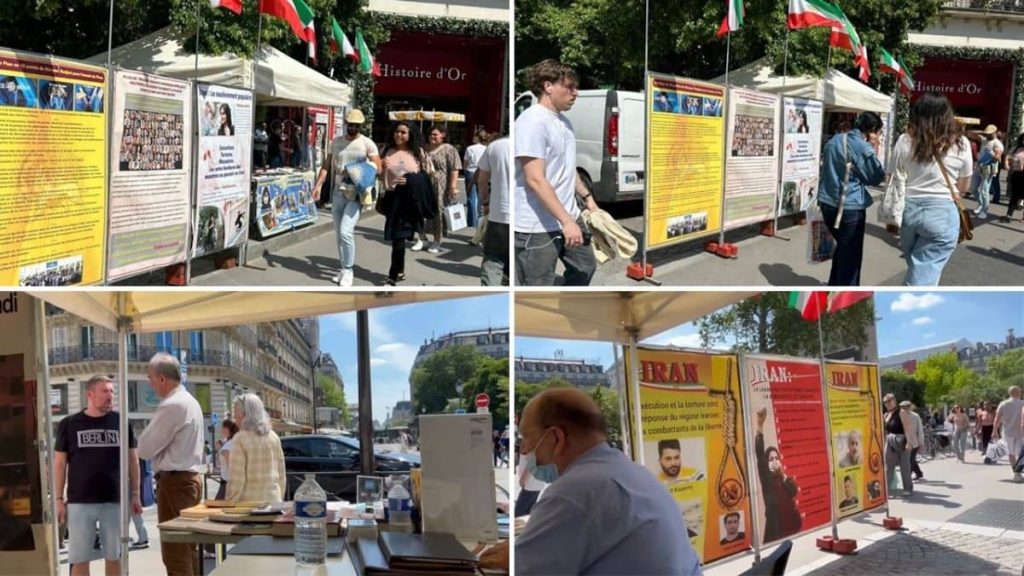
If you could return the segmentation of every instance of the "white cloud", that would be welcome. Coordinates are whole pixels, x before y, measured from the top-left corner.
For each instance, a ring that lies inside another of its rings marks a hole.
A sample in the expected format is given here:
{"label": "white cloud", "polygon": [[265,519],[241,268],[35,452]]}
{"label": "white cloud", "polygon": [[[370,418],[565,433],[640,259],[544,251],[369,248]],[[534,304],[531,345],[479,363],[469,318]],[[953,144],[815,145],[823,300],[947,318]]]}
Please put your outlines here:
{"label": "white cloud", "polygon": [[904,292],[900,294],[899,298],[891,304],[891,311],[896,312],[906,312],[918,310],[926,310],[946,301],[942,296],[934,293],[927,293],[918,295]]}
{"label": "white cloud", "polygon": [[666,343],[669,345],[681,348],[701,348],[701,339],[699,334],[694,333],[692,334],[686,334],[670,338]]}
{"label": "white cloud", "polygon": [[932,318],[927,316],[920,317],[916,318],[911,323],[915,326],[923,326],[928,325],[933,323]]}
{"label": "white cloud", "polygon": [[[392,331],[385,325],[380,316],[375,309],[369,312],[369,328],[371,339],[376,340],[390,340],[394,338]],[[357,331],[356,313],[352,312],[348,313],[326,316],[326,319],[342,329],[355,335]]]}
{"label": "white cloud", "polygon": [[378,364],[371,360],[372,366],[386,366],[402,373],[407,376],[411,369],[418,351],[418,347],[406,343],[398,342],[392,342],[377,346],[374,350],[374,358],[381,363]]}
{"label": "white cloud", "polygon": [[926,339],[930,339],[935,337],[936,335],[937,334],[933,332],[931,333],[927,333],[923,335],[923,338]]}
{"label": "white cloud", "polygon": [[370,363],[372,368],[373,367],[380,366],[388,364],[387,363],[387,361],[381,358],[371,358]]}

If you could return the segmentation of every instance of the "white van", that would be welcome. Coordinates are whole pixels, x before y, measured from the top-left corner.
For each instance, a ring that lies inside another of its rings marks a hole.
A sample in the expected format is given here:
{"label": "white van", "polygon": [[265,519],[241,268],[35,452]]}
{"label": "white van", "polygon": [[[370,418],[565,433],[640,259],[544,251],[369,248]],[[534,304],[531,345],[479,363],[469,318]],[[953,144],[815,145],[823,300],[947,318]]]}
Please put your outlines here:
{"label": "white van", "polygon": [[[564,113],[573,126],[577,143],[577,168],[582,180],[593,193],[596,200],[603,204],[642,199],[644,190],[644,114],[644,93],[601,89],[580,91],[572,109]],[[517,97],[515,109],[516,117],[535,102],[533,93],[527,92]]]}

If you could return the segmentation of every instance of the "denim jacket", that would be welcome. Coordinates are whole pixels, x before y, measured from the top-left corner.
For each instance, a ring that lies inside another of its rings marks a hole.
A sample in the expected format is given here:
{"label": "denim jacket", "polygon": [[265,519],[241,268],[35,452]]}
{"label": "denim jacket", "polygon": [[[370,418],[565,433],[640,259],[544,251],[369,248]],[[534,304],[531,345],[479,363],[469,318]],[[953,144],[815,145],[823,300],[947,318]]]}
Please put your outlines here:
{"label": "denim jacket", "polygon": [[868,191],[868,186],[876,186],[884,180],[885,172],[873,148],[865,139],[860,130],[854,129],[846,133],[836,135],[825,145],[819,183],[819,204],[835,207],[839,206],[845,174],[844,144],[842,140],[847,139],[847,155],[852,165],[844,207],[853,210],[866,209],[874,202]]}

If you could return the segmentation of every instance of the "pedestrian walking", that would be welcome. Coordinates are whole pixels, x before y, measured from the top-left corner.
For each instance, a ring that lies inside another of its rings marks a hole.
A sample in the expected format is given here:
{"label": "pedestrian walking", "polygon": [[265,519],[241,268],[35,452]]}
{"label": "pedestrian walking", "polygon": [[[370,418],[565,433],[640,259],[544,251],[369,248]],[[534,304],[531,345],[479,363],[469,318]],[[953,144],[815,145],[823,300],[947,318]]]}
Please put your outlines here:
{"label": "pedestrian walking", "polygon": [[512,170],[512,163],[507,134],[489,143],[479,161],[476,177],[483,213],[487,218],[486,228],[483,241],[483,260],[481,266],[481,286],[508,286],[510,266],[509,245],[509,227],[511,219],[509,180]]}
{"label": "pedestrian walking", "polygon": [[[155,497],[153,489],[153,481],[151,467],[148,461],[138,458],[140,474],[139,475],[139,485],[140,502],[143,509],[152,506],[155,502]],[[137,513],[132,513],[132,521],[136,531],[137,538],[130,543],[130,550],[145,549],[149,547],[148,538],[148,533],[142,513],[142,509]]]}
{"label": "pedestrian walking", "polygon": [[[1008,201],[1005,215],[1001,217],[1000,221],[1007,223],[1011,222],[1014,212],[1020,208],[1024,213],[1024,134],[1020,134],[1017,139],[1006,161],[1008,172]],[[1022,215],[1022,222],[1024,222],[1024,215]]]}
{"label": "pedestrian walking", "polygon": [[422,250],[427,239],[427,233],[433,234],[434,240],[427,249],[428,253],[437,254],[441,252],[441,241],[445,232],[444,208],[453,203],[457,197],[457,185],[462,163],[457,150],[451,144],[447,143],[447,130],[435,125],[429,132],[429,140],[426,148],[433,164],[432,181],[436,197],[436,216],[425,223],[425,230],[419,234],[419,238],[410,249],[414,251]]}
{"label": "pedestrian walking", "polygon": [[979,421],[981,424],[981,432],[980,436],[981,442],[981,450],[982,454],[986,454],[989,446],[992,440],[994,428],[995,410],[993,403],[989,402],[985,402],[984,409],[980,411]]}
{"label": "pedestrian walking", "polygon": [[379,174],[381,167],[381,161],[377,145],[370,138],[360,133],[366,119],[360,109],[353,109],[345,115],[346,129],[345,134],[334,138],[328,146],[327,155],[330,159],[330,164],[325,162],[321,168],[315,185],[313,195],[314,201],[319,201],[323,185],[328,175],[329,170],[333,171],[333,182],[327,183],[332,205],[332,222],[339,252],[339,270],[331,280],[341,287],[351,287],[353,282],[356,253],[354,235],[355,227],[361,217],[362,205],[359,195],[365,191],[358,189],[346,170],[349,166],[364,162],[371,163]]}
{"label": "pedestrian walking", "polygon": [[[67,524],[69,536],[68,562],[71,576],[88,576],[97,532],[105,563],[106,574],[119,574],[121,557],[120,538],[120,484],[121,480],[120,451],[120,420],[118,412],[113,410],[114,383],[110,378],[98,374],[86,382],[86,409],[60,421],[55,445],[54,472],[58,523]],[[133,431],[128,427],[130,511],[133,516],[142,513],[137,446]]]}
{"label": "pedestrian walking", "polygon": [[482,213],[479,201],[479,192],[475,177],[482,156],[489,141],[488,133],[481,128],[474,133],[471,145],[466,148],[463,160],[465,182],[467,215],[467,225],[474,228],[478,226],[478,221]]}
{"label": "pedestrian walking", "polygon": [[378,200],[377,210],[385,215],[385,240],[392,243],[391,262],[385,284],[392,286],[405,279],[405,261],[406,241],[414,239],[424,231],[424,221],[437,216],[437,198],[430,175],[434,171],[429,154],[423,147],[421,133],[404,120],[392,125],[383,155],[383,168],[380,175],[383,181],[384,191],[382,198]]}
{"label": "pedestrian walking", "polygon": [[966,413],[960,405],[955,405],[951,413],[948,418],[948,422],[952,424],[954,428],[954,437],[953,442],[958,461],[965,464],[966,444],[970,423]]}
{"label": "pedestrian walking", "polygon": [[[998,205],[1001,198],[1001,183],[1000,174],[1006,166],[1007,159],[1004,152],[996,166],[996,171],[990,188],[991,200],[991,204],[994,204]],[[1006,133],[1001,130],[997,130],[996,135],[996,139],[1002,143],[1006,143]]]}
{"label": "pedestrian walking", "polygon": [[565,267],[564,282],[565,286],[587,286],[596,270],[596,259],[578,201],[582,201],[587,209],[596,212],[597,206],[591,193],[580,179],[576,169],[576,141],[571,123],[562,113],[572,108],[578,93],[575,71],[554,59],[547,59],[533,66],[529,71],[528,86],[538,101],[518,117],[515,123],[516,192],[515,241],[517,284],[523,286],[554,286],[557,261],[561,261]]}
{"label": "pedestrian walking", "polygon": [[[181,367],[177,359],[167,353],[158,353],[152,357],[147,368],[147,375],[151,386],[161,400],[149,424],[139,437],[138,456],[153,462],[157,483],[158,521],[164,522],[179,518],[182,510],[199,504],[202,493],[199,471],[203,460],[204,422],[202,410],[198,402],[181,384]],[[196,552],[196,545],[161,542],[162,560],[169,576],[190,576],[202,574]]]}
{"label": "pedestrian walking", "polygon": [[903,283],[909,286],[938,285],[943,269],[957,246],[959,230],[959,214],[955,198],[967,190],[972,172],[970,144],[955,120],[953,109],[944,95],[928,92],[912,104],[907,132],[900,136],[894,148],[895,161],[889,166],[900,165],[904,170],[906,200],[900,230],[900,240],[904,258],[908,267]]}
{"label": "pedestrian walking", "polygon": [[982,133],[986,139],[980,150],[978,162],[981,175],[978,192],[979,205],[973,213],[981,219],[987,219],[990,200],[990,193],[993,181],[997,176],[1004,149],[1003,143],[997,137],[998,128],[990,123]]}
{"label": "pedestrian walking", "polygon": [[496,430],[492,430],[492,443],[494,462],[494,467],[497,468],[500,466],[501,458],[501,450],[500,433]]}
{"label": "pedestrian walking", "polygon": [[1017,461],[1024,442],[1024,433],[1022,433],[1022,412],[1024,412],[1024,401],[1021,397],[1021,388],[1015,385],[1008,388],[1008,398],[1002,401],[996,409],[995,417],[993,425],[995,439],[1003,438],[1007,445],[1009,461],[1015,482],[1024,482],[1024,477],[1017,469]]}
{"label": "pedestrian walking", "polygon": [[268,157],[268,152],[270,137],[267,131],[267,127],[265,122],[261,122],[255,130],[253,136],[254,164],[255,168],[260,168],[265,169],[269,167]]}
{"label": "pedestrian walking", "polygon": [[231,455],[227,499],[234,501],[248,501],[274,503],[282,502],[286,493],[287,478],[283,452],[279,437],[271,428],[269,418],[259,397],[252,393],[235,398],[233,405],[233,417],[239,424],[239,433],[235,436]]}
{"label": "pedestrian walking", "polygon": [[226,497],[227,488],[230,478],[230,458],[231,452],[234,446],[234,438],[239,430],[238,424],[233,419],[226,419],[221,423],[220,430],[223,442],[218,452],[220,459],[220,485],[215,499],[222,500]]}
{"label": "pedestrian walking", "polygon": [[886,433],[885,453],[886,477],[890,483],[889,490],[891,494],[895,489],[895,468],[899,465],[904,492],[908,495],[912,494],[913,486],[911,476],[910,456],[913,448],[919,444],[911,417],[901,407],[897,402],[894,395],[890,393],[885,395],[883,399],[883,405],[886,411],[884,418],[884,426]]}
{"label": "pedestrian walking", "polygon": [[916,406],[910,402],[906,400],[900,403],[900,407],[905,410],[912,420],[916,438],[918,439],[917,445],[913,446],[910,457],[911,469],[914,475],[913,480],[918,481],[925,478],[919,464],[917,456],[921,447],[924,443],[924,439],[926,438],[923,420],[917,412]]}

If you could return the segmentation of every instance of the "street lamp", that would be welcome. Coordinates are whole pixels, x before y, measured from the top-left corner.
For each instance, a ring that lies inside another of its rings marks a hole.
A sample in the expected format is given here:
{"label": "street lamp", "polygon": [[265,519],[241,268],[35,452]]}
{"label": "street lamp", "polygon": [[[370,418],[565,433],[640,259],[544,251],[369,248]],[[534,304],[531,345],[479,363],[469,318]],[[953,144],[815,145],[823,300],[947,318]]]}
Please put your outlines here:
{"label": "street lamp", "polygon": [[461,411],[462,407],[462,394],[464,386],[462,380],[458,380],[456,384],[456,388],[458,403],[458,407]]}

